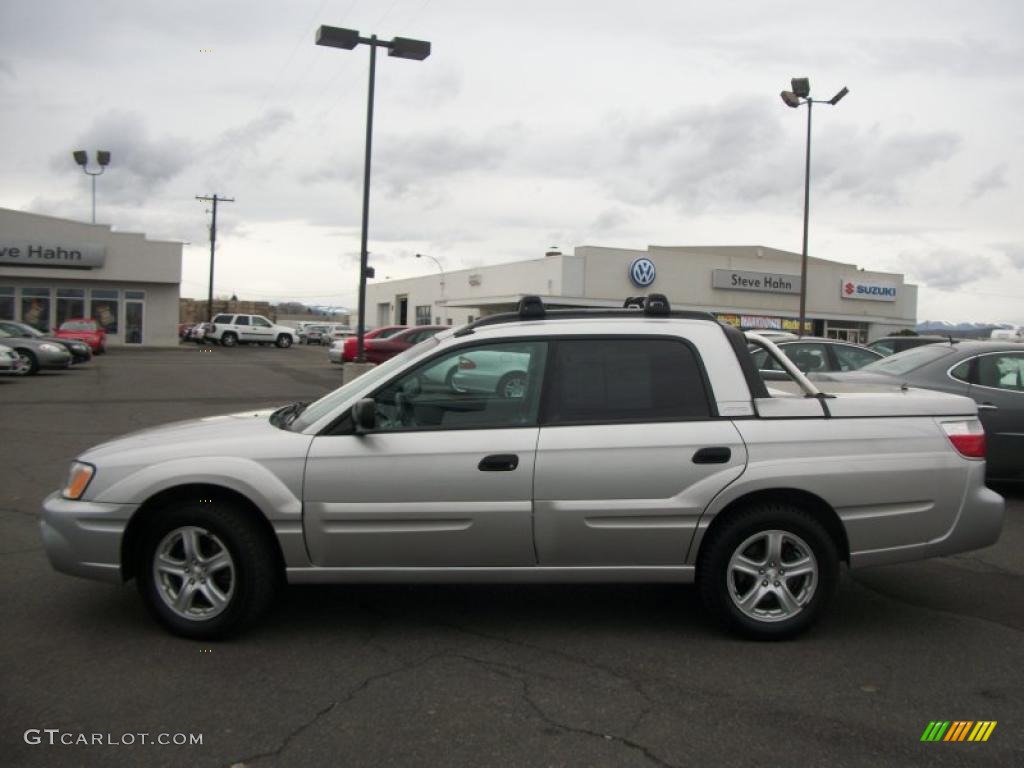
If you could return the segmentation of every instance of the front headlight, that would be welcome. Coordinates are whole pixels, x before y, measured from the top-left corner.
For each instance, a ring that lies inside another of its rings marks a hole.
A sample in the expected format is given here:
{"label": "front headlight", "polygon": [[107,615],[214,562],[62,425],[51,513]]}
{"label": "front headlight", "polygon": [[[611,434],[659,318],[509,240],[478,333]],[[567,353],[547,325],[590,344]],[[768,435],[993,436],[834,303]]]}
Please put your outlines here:
{"label": "front headlight", "polygon": [[64,347],[54,344],[48,343],[44,343],[40,345],[40,350],[51,353],[66,351]]}
{"label": "front headlight", "polygon": [[74,461],[71,465],[66,486],[62,491],[62,495],[66,498],[72,500],[77,500],[81,498],[88,486],[96,471],[94,466],[83,462]]}

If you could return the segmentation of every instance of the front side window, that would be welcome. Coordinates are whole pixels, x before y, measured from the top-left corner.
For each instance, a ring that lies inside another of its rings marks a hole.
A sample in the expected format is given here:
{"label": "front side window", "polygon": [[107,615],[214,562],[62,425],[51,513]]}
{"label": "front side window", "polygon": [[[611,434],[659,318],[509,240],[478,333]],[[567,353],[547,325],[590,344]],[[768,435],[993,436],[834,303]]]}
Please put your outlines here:
{"label": "front side window", "polygon": [[119,293],[115,290],[92,290],[91,295],[91,315],[108,334],[118,334],[119,300]]}
{"label": "front side window", "polygon": [[649,422],[709,418],[711,414],[709,397],[696,355],[686,343],[672,339],[648,339],[621,338],[566,340],[560,341],[557,347],[546,422],[557,425],[620,422]]}
{"label": "front side window", "polygon": [[265,328],[272,327],[272,324],[266,319],[260,316],[253,316],[252,321],[253,326],[257,327],[261,327]]}
{"label": "front side window", "polygon": [[477,428],[502,428],[531,426],[537,423],[541,389],[548,343],[539,341],[488,344],[457,349],[430,360],[389,383],[374,395],[377,413],[377,431],[430,430],[451,430]]}
{"label": "front side window", "polygon": [[880,358],[877,354],[862,348],[838,344],[833,346],[833,350],[835,354],[840,371],[844,371],[857,370]]}
{"label": "front side window", "polygon": [[878,341],[870,345],[871,348],[883,355],[889,355],[893,354],[895,350],[893,341]]}
{"label": "front side window", "polygon": [[977,381],[978,385],[1019,392],[1024,392],[1024,353],[986,354],[978,358]]}

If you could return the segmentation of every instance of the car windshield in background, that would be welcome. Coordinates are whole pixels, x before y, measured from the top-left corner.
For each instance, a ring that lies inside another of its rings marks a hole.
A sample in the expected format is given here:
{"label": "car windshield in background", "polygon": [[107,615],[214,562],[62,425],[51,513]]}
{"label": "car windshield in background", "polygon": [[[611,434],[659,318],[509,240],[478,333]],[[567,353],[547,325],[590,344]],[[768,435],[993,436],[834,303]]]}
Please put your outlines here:
{"label": "car windshield in background", "polygon": [[76,331],[91,332],[95,330],[95,325],[87,322],[65,322],[60,326],[60,330],[67,331]]}
{"label": "car windshield in background", "polygon": [[2,323],[2,329],[16,335],[19,334],[27,334],[33,337],[41,337],[45,335],[37,329],[24,323],[10,321]]}
{"label": "car windshield in background", "polygon": [[861,371],[886,374],[896,376],[906,374],[940,358],[950,355],[956,351],[954,346],[946,344],[931,344],[913,348],[873,362],[860,369]]}
{"label": "car windshield in background", "polygon": [[356,391],[390,376],[393,371],[401,367],[408,361],[429,353],[439,343],[436,338],[430,337],[406,350],[339,388],[312,403],[302,411],[301,415],[288,424],[287,428],[295,432],[300,432],[335,409]]}

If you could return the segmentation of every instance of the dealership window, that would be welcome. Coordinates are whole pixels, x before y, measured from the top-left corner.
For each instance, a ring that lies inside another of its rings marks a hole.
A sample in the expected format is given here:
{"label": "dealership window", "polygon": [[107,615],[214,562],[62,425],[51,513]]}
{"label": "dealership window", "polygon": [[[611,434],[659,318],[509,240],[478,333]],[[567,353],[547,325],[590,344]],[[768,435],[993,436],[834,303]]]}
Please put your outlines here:
{"label": "dealership window", "polygon": [[563,340],[558,343],[555,356],[556,364],[551,390],[548,421],[551,425],[620,422],[645,422],[709,418],[711,414],[709,399],[695,354],[687,344],[669,339],[617,338],[613,339]]}
{"label": "dealership window", "polygon": [[84,316],[85,294],[85,289],[58,288],[56,292],[56,323],[58,328],[67,320],[71,318],[80,318]]}
{"label": "dealership window", "polygon": [[431,322],[431,305],[422,305],[416,307],[415,313],[416,315],[416,325],[429,325]]}
{"label": "dealership window", "polygon": [[117,334],[119,330],[118,320],[119,314],[119,292],[115,290],[98,290],[91,290],[91,315],[108,334]]}
{"label": "dealership window", "polygon": [[0,287],[0,320],[15,320],[14,310],[15,306],[15,291],[13,287]]}
{"label": "dealership window", "polygon": [[50,311],[51,305],[50,290],[46,288],[21,288],[21,321],[41,331],[46,332],[50,331]]}

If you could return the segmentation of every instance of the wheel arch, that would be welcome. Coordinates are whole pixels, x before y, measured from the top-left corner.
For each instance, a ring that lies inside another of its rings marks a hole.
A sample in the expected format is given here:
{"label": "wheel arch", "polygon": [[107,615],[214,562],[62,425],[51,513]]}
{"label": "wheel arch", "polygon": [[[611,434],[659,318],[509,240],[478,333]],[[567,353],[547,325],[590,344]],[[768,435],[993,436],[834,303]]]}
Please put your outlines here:
{"label": "wheel arch", "polygon": [[158,516],[161,511],[178,499],[210,498],[233,503],[251,512],[253,521],[258,529],[272,544],[281,574],[285,573],[285,562],[280,543],[270,522],[263,510],[245,494],[233,489],[211,483],[189,483],[166,488],[147,498],[131,517],[123,535],[120,548],[121,576],[126,581],[135,576],[135,554],[140,544],[147,524]]}
{"label": "wheel arch", "polygon": [[706,527],[698,528],[690,553],[689,563],[698,563],[703,544],[709,540],[709,535],[720,528],[742,510],[754,505],[768,503],[784,503],[793,505],[811,514],[823,527],[835,545],[841,560],[849,564],[850,554],[849,542],[844,525],[832,506],[818,495],[802,489],[782,487],[761,489],[749,492],[732,500],[714,515]]}

